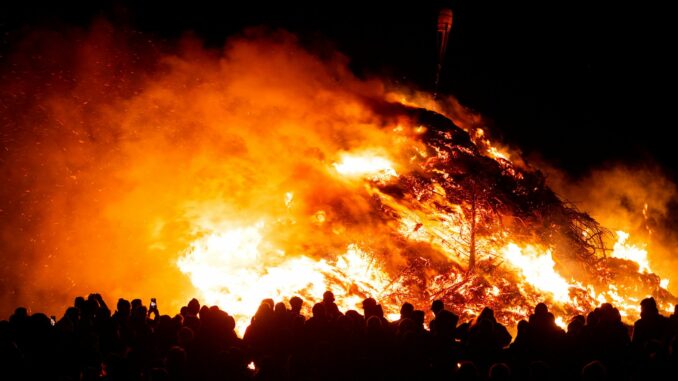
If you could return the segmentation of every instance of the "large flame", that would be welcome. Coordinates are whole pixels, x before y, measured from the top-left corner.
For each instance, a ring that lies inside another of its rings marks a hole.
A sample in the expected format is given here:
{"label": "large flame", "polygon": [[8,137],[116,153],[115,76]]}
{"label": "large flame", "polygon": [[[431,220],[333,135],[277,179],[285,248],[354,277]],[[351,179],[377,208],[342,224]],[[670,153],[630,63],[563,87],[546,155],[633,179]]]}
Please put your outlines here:
{"label": "large flame", "polygon": [[[640,300],[637,296],[621,294],[617,284],[611,284],[597,289],[590,285],[586,286],[574,279],[565,279],[555,268],[555,264],[550,250],[540,250],[532,245],[527,245],[522,248],[512,242],[501,250],[504,257],[511,265],[520,271],[519,278],[531,287],[544,294],[546,299],[563,306],[571,312],[585,313],[591,306],[574,295],[579,291],[599,303],[611,303],[620,310],[621,315],[630,321],[637,317],[640,311],[639,304]],[[647,263],[647,252],[635,246],[626,244],[629,234],[622,231],[617,231],[618,239],[614,246],[614,251],[611,256],[615,258],[621,258],[638,264],[641,271],[648,271],[642,267],[643,263]],[[673,305],[664,302],[659,304],[665,313],[672,313]],[[558,316],[560,326],[565,326],[563,316]],[[662,287],[668,283],[668,279],[662,279]]]}
{"label": "large flame", "polygon": [[[328,290],[333,291],[342,310],[359,309],[361,301],[368,296],[379,297],[390,289],[398,286],[369,253],[363,251],[355,244],[348,245],[345,252],[338,253],[330,260],[315,260],[304,255],[287,256],[285,252],[262,244],[261,223],[254,226],[218,231],[192,242],[190,247],[177,263],[181,271],[189,275],[194,286],[200,291],[203,301],[215,305],[228,306],[228,310],[238,321],[237,330],[242,333],[249,322],[248,318],[263,299],[287,300],[290,296],[299,295],[312,300]],[[394,313],[391,306],[387,304],[387,312]]]}
{"label": "large flame", "polygon": [[559,274],[555,271],[551,252],[548,250],[541,254],[535,247],[529,245],[523,249],[513,243],[505,247],[502,251],[503,256],[514,266],[521,272],[522,278],[540,291],[548,293],[558,302],[565,303],[569,302],[569,290],[570,284]]}
{"label": "large flame", "polygon": [[391,177],[397,176],[397,172],[393,169],[390,161],[382,157],[369,155],[354,155],[344,154],[341,158],[340,162],[332,164],[340,174],[347,176],[361,176],[359,177],[369,176],[373,179],[387,180]]}
{"label": "large flame", "polygon": [[[606,301],[620,305],[627,319],[635,318],[639,300],[651,292],[670,300],[642,246],[629,245],[623,231],[611,254],[581,238],[598,237],[591,226],[579,226],[574,213],[543,187],[534,171],[488,137],[481,117],[466,110],[456,101],[390,88],[378,79],[360,80],[349,71],[341,55],[317,56],[302,48],[290,34],[251,32],[230,41],[223,52],[208,51],[191,39],[183,40],[179,49],[161,53],[149,42],[133,40],[101,22],[82,43],[74,44],[68,35],[50,41],[36,35],[12,59],[21,64],[47,68],[3,76],[2,94],[4,119],[17,128],[3,155],[2,168],[7,174],[1,211],[13,217],[2,221],[2,251],[12,253],[12,277],[31,278],[2,302],[5,309],[27,299],[36,307],[61,308],[75,295],[100,290],[110,296],[157,296],[162,307],[172,311],[194,295],[207,304],[217,304],[237,318],[240,333],[263,298],[281,301],[298,294],[311,304],[332,289],[342,309],[359,309],[362,299],[372,296],[381,302],[386,314],[396,313],[404,300],[426,310],[432,299],[444,298],[455,311],[468,318],[487,304],[497,309],[499,319],[508,324],[525,317],[536,302],[546,299],[554,303],[561,325],[568,317]],[[46,49],[45,60],[34,62],[35,50]],[[529,202],[513,207],[513,199]]]}
{"label": "large flame", "polygon": [[613,249],[612,257],[630,260],[638,264],[639,268],[639,271],[644,272],[651,273],[650,265],[646,250],[642,248],[632,245],[626,243],[629,237],[629,234],[621,230],[616,232],[619,239],[615,243]]}

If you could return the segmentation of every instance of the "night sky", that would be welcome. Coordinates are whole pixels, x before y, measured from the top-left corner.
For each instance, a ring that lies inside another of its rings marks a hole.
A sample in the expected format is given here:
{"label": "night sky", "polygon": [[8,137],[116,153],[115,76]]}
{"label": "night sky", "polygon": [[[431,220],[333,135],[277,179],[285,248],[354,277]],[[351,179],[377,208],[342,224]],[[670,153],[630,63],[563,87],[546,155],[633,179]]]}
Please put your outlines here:
{"label": "night sky", "polygon": [[299,35],[303,43],[313,47],[333,45],[351,59],[351,67],[359,76],[376,75],[394,82],[432,91],[436,56],[435,28],[438,9],[443,5],[454,10],[454,22],[439,91],[456,96],[466,105],[489,118],[494,136],[522,150],[527,158],[538,157],[574,175],[585,175],[589,169],[619,162],[632,165],[659,163],[675,181],[678,167],[673,159],[675,141],[669,137],[676,125],[674,113],[676,98],[676,24],[668,6],[629,5],[610,2],[566,1],[531,2],[481,1],[451,1],[394,3],[367,6],[368,1],[318,1],[310,5],[292,1],[266,2],[217,2],[205,0],[179,1],[134,1],[40,2],[29,0],[14,4],[0,4],[0,26],[3,38],[1,51],[4,57],[25,32],[36,26],[54,28],[86,26],[95,18],[102,17],[158,40],[170,41],[190,31],[212,46],[221,46],[228,37],[251,25],[286,29]]}

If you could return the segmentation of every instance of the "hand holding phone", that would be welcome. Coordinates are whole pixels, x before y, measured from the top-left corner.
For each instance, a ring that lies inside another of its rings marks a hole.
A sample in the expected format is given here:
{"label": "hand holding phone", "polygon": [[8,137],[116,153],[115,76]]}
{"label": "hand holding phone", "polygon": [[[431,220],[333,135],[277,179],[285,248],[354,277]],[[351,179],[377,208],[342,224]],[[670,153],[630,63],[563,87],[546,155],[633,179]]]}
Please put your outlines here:
{"label": "hand holding phone", "polygon": [[156,298],[151,298],[150,306],[148,310],[148,315],[150,318],[151,314],[154,314],[156,319],[159,315],[159,311],[158,311]]}

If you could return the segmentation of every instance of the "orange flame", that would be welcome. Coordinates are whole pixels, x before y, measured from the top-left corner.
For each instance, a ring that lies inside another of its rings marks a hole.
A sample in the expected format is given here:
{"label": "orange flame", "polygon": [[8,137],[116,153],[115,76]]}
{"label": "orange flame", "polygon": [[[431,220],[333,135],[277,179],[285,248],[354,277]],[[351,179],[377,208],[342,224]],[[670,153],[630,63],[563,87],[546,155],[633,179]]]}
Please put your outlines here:
{"label": "orange flame", "polygon": [[618,241],[614,244],[612,257],[630,260],[638,264],[640,272],[652,273],[647,255],[647,251],[639,247],[632,245],[626,243],[629,237],[629,234],[621,230],[616,232],[618,237]]}
{"label": "orange flame", "polygon": [[398,175],[395,170],[394,170],[390,161],[382,157],[369,155],[357,155],[343,154],[341,157],[341,161],[333,164],[336,169],[340,174],[348,177],[369,175],[372,180],[387,180]]}
{"label": "orange flame", "polygon": [[570,284],[555,271],[551,252],[548,250],[542,254],[534,247],[529,245],[522,249],[513,242],[502,250],[503,257],[519,270],[526,281],[538,290],[551,294],[555,301],[562,303],[570,301],[569,292]]}
{"label": "orange flame", "polygon": [[350,244],[344,253],[338,254],[332,261],[312,259],[303,255],[287,256],[285,252],[265,244],[261,232],[264,223],[259,223],[254,226],[217,231],[193,242],[177,263],[182,272],[188,275],[204,301],[209,304],[227,306],[228,312],[237,319],[237,331],[242,334],[249,323],[249,318],[264,298],[283,300],[295,295],[301,295],[311,301],[320,298],[327,289],[333,291],[342,310],[357,309],[365,296],[379,297],[391,287],[398,287],[383,270],[374,258],[354,244]]}

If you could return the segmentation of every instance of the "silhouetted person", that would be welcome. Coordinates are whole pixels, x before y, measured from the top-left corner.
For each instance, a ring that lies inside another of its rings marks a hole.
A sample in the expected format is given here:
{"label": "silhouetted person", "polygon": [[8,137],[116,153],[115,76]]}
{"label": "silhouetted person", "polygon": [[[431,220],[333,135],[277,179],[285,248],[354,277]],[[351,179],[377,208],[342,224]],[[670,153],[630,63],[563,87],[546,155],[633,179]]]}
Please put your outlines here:
{"label": "silhouetted person", "polygon": [[375,299],[370,297],[367,298],[362,301],[363,315],[366,321],[369,317],[378,315],[377,307],[377,303]]}
{"label": "silhouetted person", "polygon": [[651,297],[642,300],[640,304],[641,308],[640,319],[635,322],[633,330],[633,335],[632,340],[633,344],[639,347],[645,347],[650,341],[655,340],[668,344],[669,336],[669,322],[667,318],[659,314],[655,299]]}
{"label": "silhouetted person", "polygon": [[397,330],[399,325],[403,320],[408,319],[412,320],[412,316],[414,311],[414,306],[410,303],[406,302],[401,306],[400,313],[400,318],[392,323],[393,327]]}
{"label": "silhouetted person", "polygon": [[81,296],[77,296],[74,301],[74,307],[78,309],[78,310],[82,310],[83,306],[85,302],[85,298]]}
{"label": "silhouetted person", "polygon": [[271,298],[264,298],[261,303],[265,303],[265,304],[269,305],[270,309],[273,310],[274,310],[275,304],[273,299]]}
{"label": "silhouetted person", "polygon": [[582,372],[581,371],[583,381],[606,381],[608,378],[606,367],[599,361],[592,361],[583,367]]}
{"label": "silhouetted person", "polygon": [[444,302],[441,300],[434,300],[431,305],[431,311],[435,314],[437,314],[444,309]]}
{"label": "silhouetted person", "polygon": [[412,318],[412,315],[414,311],[414,306],[410,303],[406,302],[401,306],[400,313],[400,319],[407,319]]}
{"label": "silhouetted person", "polygon": [[[432,333],[425,329],[425,313],[408,303],[403,303],[400,319],[392,323],[387,322],[380,304],[373,298],[364,299],[364,316],[352,309],[331,319],[326,311],[336,302],[331,294],[324,295],[323,301],[313,305],[313,316],[306,321],[301,313],[303,302],[299,297],[290,298],[290,309],[283,303],[274,304],[272,299],[263,299],[241,341],[235,331],[235,319],[217,306],[202,306],[194,298],[174,317],[157,314],[152,318],[140,300],[119,299],[112,315],[100,294],[90,294],[86,298],[78,297],[53,327],[47,315],[18,307],[7,321],[0,321],[0,381],[29,379],[130,381],[147,380],[232,380],[241,381],[262,380],[453,380],[631,380],[670,379],[678,373],[678,340],[672,327],[677,313],[668,318],[660,315],[653,298],[641,301],[641,318],[635,323],[632,346],[628,326],[624,324],[619,310],[606,302],[586,315],[572,317],[566,333],[556,325],[554,316],[543,303],[538,304],[528,321],[519,321],[516,340],[506,349],[511,337],[490,308],[484,308],[472,322],[465,321],[455,329],[458,320],[438,299],[430,305],[435,317],[431,322]],[[256,370],[247,369],[250,362]]]}
{"label": "silhouetted person", "polygon": [[670,315],[669,319],[670,329],[670,333],[672,337],[678,336],[678,304],[674,306],[674,310],[672,314]]}
{"label": "silhouetted person", "polygon": [[128,320],[131,313],[131,303],[125,299],[121,298],[120,298],[117,303],[116,307],[116,311],[114,314],[114,318],[124,321]]}
{"label": "silhouetted person", "polygon": [[469,333],[466,342],[467,355],[482,369],[486,369],[491,364],[499,360],[502,349],[509,344],[511,340],[511,336],[503,325],[499,324],[494,317],[493,311],[489,308],[485,307],[478,316],[469,329]]}
{"label": "silhouetted person", "polygon": [[450,311],[449,311],[444,308],[444,304],[442,300],[436,300],[432,302],[431,309],[435,316],[433,320],[430,323],[430,329],[433,336],[445,341],[449,341],[453,340],[458,320],[458,316]]}
{"label": "silhouetted person", "polygon": [[431,360],[434,377],[441,378],[449,378],[455,371],[454,367],[459,353],[454,340],[458,318],[455,314],[445,309],[442,300],[434,300],[431,305],[431,310],[435,316],[429,324],[430,328],[432,352],[432,358]]}
{"label": "silhouetted person", "polygon": [[297,296],[293,296],[289,302],[290,306],[290,310],[288,311],[289,317],[289,327],[291,334],[291,338],[292,342],[291,345],[293,351],[297,351],[301,348],[303,339],[303,330],[306,319],[301,313],[301,311],[303,304],[303,300]]}
{"label": "silhouetted person", "polygon": [[534,313],[529,317],[528,324],[528,345],[530,354],[536,358],[548,361],[552,361],[558,357],[560,349],[563,347],[565,340],[565,334],[564,330],[556,325],[554,315],[550,312],[544,303],[540,303],[535,306]]}
{"label": "silhouetted person", "polygon": [[425,312],[422,310],[414,310],[412,313],[412,319],[416,324],[417,327],[419,331],[423,331],[425,328],[424,329],[425,317]]}
{"label": "silhouetted person", "polygon": [[464,381],[472,381],[479,380],[480,376],[478,370],[476,366],[473,362],[469,361],[462,361],[459,365],[457,370],[455,374],[455,380]]}
{"label": "silhouetted person", "polygon": [[274,312],[276,315],[280,315],[282,317],[288,316],[288,311],[286,306],[283,302],[279,302],[277,303],[276,303],[274,308]]}
{"label": "silhouetted person", "polygon": [[263,355],[271,352],[274,344],[273,341],[273,335],[275,328],[275,316],[271,304],[266,301],[262,301],[257,311],[251,320],[251,324],[247,328],[243,337],[244,342],[252,348],[253,353],[261,359]]}
{"label": "silhouetted person", "polygon": [[166,369],[169,376],[169,380],[175,381],[184,380],[188,379],[187,359],[187,355],[185,350],[181,347],[175,346],[168,351],[166,363]]}
{"label": "silhouetted person", "polygon": [[193,298],[188,302],[187,309],[186,311],[189,316],[198,316],[201,307],[200,303],[197,299]]}
{"label": "silhouetted person", "polygon": [[381,305],[382,304],[377,304],[375,307],[375,312],[374,316],[378,317],[381,321],[382,322],[382,326],[386,329],[388,329],[390,325],[390,323],[385,316],[385,314]]}
{"label": "silhouetted person", "polygon": [[335,296],[331,291],[327,291],[323,293],[323,298],[322,302],[326,315],[328,319],[333,320],[337,319],[342,314],[339,309],[335,302]]}
{"label": "silhouetted person", "polygon": [[188,350],[192,348],[193,341],[195,337],[195,335],[192,329],[188,327],[181,327],[177,333],[177,344],[185,350]]}
{"label": "silhouetted person", "polygon": [[512,352],[521,357],[526,355],[529,350],[531,345],[530,340],[529,323],[525,320],[520,320],[517,325],[517,334],[515,340],[510,344],[510,348]]}
{"label": "silhouetted person", "polygon": [[616,372],[615,376],[620,376],[625,372],[621,369],[625,354],[630,343],[627,327],[622,323],[621,316],[618,310],[608,303],[603,303],[599,309],[597,323],[593,331],[588,338],[589,349],[592,351],[593,357],[605,362],[613,368]]}
{"label": "silhouetted person", "polygon": [[315,343],[322,341],[329,340],[330,334],[330,326],[323,303],[316,303],[312,309],[312,317],[307,320],[304,325],[304,334],[307,345],[311,346]]}
{"label": "silhouetted person", "polygon": [[138,298],[136,298],[131,301],[131,309],[132,311],[142,306],[143,304],[142,300]]}
{"label": "silhouetted person", "polygon": [[383,374],[388,370],[388,364],[391,357],[390,351],[393,349],[389,329],[378,315],[374,315],[369,317],[366,322],[366,328],[365,345],[364,349],[366,358],[368,363],[374,372],[373,377]]}
{"label": "silhouetted person", "polygon": [[507,364],[503,363],[495,363],[490,367],[489,372],[489,381],[511,381],[511,372],[510,368]]}
{"label": "silhouetted person", "polygon": [[5,380],[21,380],[25,379],[26,365],[24,355],[17,344],[15,339],[13,330],[15,327],[8,321],[0,321],[0,379]]}
{"label": "silhouetted person", "polygon": [[296,296],[290,298],[289,305],[290,303],[290,311],[292,315],[301,315],[301,311],[303,303],[303,301],[300,297]]}

